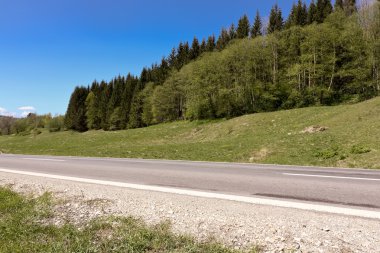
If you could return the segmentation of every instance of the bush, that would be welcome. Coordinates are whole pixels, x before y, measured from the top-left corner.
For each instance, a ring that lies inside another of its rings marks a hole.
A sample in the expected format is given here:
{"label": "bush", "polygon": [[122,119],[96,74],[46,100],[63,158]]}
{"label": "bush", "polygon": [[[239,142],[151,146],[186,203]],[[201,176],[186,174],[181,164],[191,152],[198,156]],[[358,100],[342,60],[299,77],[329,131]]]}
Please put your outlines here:
{"label": "bush", "polygon": [[49,132],[58,132],[62,130],[63,130],[64,126],[64,116],[56,116],[52,118],[48,121],[47,127],[49,130]]}
{"label": "bush", "polygon": [[368,148],[360,145],[355,145],[353,146],[352,147],[350,151],[353,154],[361,154],[368,153],[372,150]]}

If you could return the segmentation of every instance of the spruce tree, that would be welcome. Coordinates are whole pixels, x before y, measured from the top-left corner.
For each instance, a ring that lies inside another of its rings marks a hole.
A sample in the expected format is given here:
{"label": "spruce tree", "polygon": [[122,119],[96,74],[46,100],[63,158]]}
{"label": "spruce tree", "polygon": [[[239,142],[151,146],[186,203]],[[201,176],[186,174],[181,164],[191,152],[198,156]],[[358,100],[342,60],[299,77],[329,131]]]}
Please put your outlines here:
{"label": "spruce tree", "polygon": [[168,58],[168,62],[170,67],[173,68],[175,68],[177,63],[177,53],[175,48],[172,48],[172,50]]}
{"label": "spruce tree", "polygon": [[224,28],[223,27],[216,43],[216,49],[220,51],[224,49],[227,45],[229,43],[230,39],[228,31]]}
{"label": "spruce tree", "polygon": [[306,3],[304,3],[300,0],[299,1],[299,7],[298,5],[300,15],[299,18],[299,24],[302,26],[307,25],[308,11]]}
{"label": "spruce tree", "polygon": [[193,60],[197,58],[200,54],[200,47],[198,39],[195,37],[194,37],[190,51],[190,60]]}
{"label": "spruce tree", "polygon": [[291,12],[286,23],[286,27],[288,28],[292,26],[303,26],[307,24],[307,8],[305,4],[300,0],[298,0],[297,6],[296,4],[293,4],[293,6],[291,10]]}
{"label": "spruce tree", "polygon": [[298,25],[297,24],[297,16],[296,18],[297,12],[297,6],[293,3],[289,16],[285,23],[285,28],[287,29],[291,27],[292,26]]}
{"label": "spruce tree", "polygon": [[109,88],[106,82],[104,81],[102,81],[99,88],[100,92],[99,105],[98,112],[98,116],[100,120],[100,127],[104,130],[108,130],[108,120],[107,116],[108,108],[108,102],[110,97],[109,94]]}
{"label": "spruce tree", "polygon": [[89,93],[89,89],[85,87],[76,87],[74,91],[71,96],[66,114],[65,119],[65,125],[67,129],[70,129],[78,131],[83,132],[88,130],[87,126],[86,107],[86,100]]}
{"label": "spruce tree", "polygon": [[282,12],[278,5],[276,3],[272,8],[270,14],[268,28],[267,30],[268,34],[273,33],[273,32],[282,30],[283,26],[283,21]]}
{"label": "spruce tree", "polygon": [[206,53],[207,44],[205,38],[203,38],[202,41],[200,48],[200,54],[204,53],[205,51]]}
{"label": "spruce tree", "polygon": [[343,0],[336,0],[335,2],[334,9],[336,10],[340,9],[343,10]]}
{"label": "spruce tree", "polygon": [[248,15],[243,15],[245,16],[241,17],[238,23],[238,27],[236,32],[237,36],[238,39],[242,39],[248,37],[249,35],[250,26],[248,17],[246,16]]}
{"label": "spruce tree", "polygon": [[317,22],[317,10],[314,0],[312,0],[309,6],[309,8],[307,12],[307,24],[311,24],[315,22]]}
{"label": "spruce tree", "polygon": [[356,2],[356,0],[343,0],[343,8],[342,8],[347,16],[351,15],[357,11]]}
{"label": "spruce tree", "polygon": [[261,36],[262,34],[262,21],[258,10],[257,10],[255,19],[254,23],[252,27],[251,33],[251,37],[254,38],[258,36]]}
{"label": "spruce tree", "polygon": [[332,13],[333,9],[331,2],[331,0],[317,0],[316,9],[317,7],[316,14],[316,21],[319,23],[323,23],[326,18]]}
{"label": "spruce tree", "polygon": [[235,39],[236,37],[236,32],[235,25],[232,23],[229,30],[229,36],[231,40]]}
{"label": "spruce tree", "polygon": [[215,49],[215,36],[213,35],[211,36],[209,36],[207,42],[206,47],[206,51],[211,52]]}

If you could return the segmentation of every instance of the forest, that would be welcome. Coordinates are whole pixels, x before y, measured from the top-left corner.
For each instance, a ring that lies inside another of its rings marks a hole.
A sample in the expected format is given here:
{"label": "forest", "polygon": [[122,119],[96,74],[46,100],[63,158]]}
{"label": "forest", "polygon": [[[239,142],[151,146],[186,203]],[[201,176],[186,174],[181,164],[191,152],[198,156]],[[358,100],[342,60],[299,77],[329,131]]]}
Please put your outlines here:
{"label": "forest", "polygon": [[182,42],[158,63],[143,69],[140,75],[117,76],[112,81],[94,81],[90,86],[77,86],[71,96],[63,123],[65,128],[82,132],[92,129],[115,130],[138,128],[169,121],[229,118],[247,114],[311,106],[358,102],[380,95],[380,1],[373,1],[337,0],[334,4],[329,0],[312,1],[309,5],[300,0],[293,5],[288,17],[284,19],[281,8],[277,4],[273,6],[269,15],[269,20],[265,23],[258,10],[251,24],[250,19],[246,14],[242,16],[235,27],[234,23],[228,28],[222,28],[219,36],[212,35],[199,41],[195,36],[192,42]]}

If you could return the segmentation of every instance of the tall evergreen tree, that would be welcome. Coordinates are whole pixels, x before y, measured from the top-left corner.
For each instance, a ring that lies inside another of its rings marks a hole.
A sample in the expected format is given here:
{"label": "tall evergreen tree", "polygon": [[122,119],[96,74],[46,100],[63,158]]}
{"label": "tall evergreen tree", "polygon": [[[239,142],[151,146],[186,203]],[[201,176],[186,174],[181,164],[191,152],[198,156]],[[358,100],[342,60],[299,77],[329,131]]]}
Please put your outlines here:
{"label": "tall evergreen tree", "polygon": [[241,39],[249,36],[250,26],[249,20],[247,16],[248,15],[243,15],[243,17],[241,17],[238,23],[238,27],[236,32],[237,34],[237,38]]}
{"label": "tall evergreen tree", "polygon": [[283,21],[282,12],[278,5],[276,3],[272,8],[270,13],[269,22],[268,26],[267,31],[268,34],[273,33],[273,32],[282,30],[283,26]]}
{"label": "tall evergreen tree", "polygon": [[99,105],[98,112],[98,116],[100,120],[100,127],[104,130],[108,130],[108,119],[107,115],[108,111],[108,102],[110,98],[110,92],[112,92],[112,91],[105,81],[102,81],[100,84],[99,88],[100,92]]}
{"label": "tall evergreen tree", "polygon": [[300,0],[298,0],[297,6],[296,4],[293,4],[290,14],[286,22],[286,25],[284,25],[288,28],[292,26],[303,26],[307,24],[307,9],[305,4]]}
{"label": "tall evergreen tree", "polygon": [[65,119],[65,124],[66,128],[82,132],[88,130],[87,126],[86,107],[86,100],[89,93],[89,89],[85,87],[76,87],[72,95],[71,96],[66,114]]}
{"label": "tall evergreen tree", "polygon": [[195,59],[199,56],[201,52],[200,51],[200,47],[198,39],[195,37],[194,37],[190,51],[190,60],[194,60]]}
{"label": "tall evergreen tree", "polygon": [[334,9],[337,10],[338,9],[342,9],[343,11],[343,6],[344,6],[343,4],[343,0],[336,0],[334,5]]}
{"label": "tall evergreen tree", "polygon": [[100,89],[99,85],[95,80],[92,85],[91,90],[86,99],[86,107],[87,127],[90,129],[100,129],[100,125],[101,121],[99,117],[99,103]]}
{"label": "tall evergreen tree", "polygon": [[235,39],[237,35],[236,36],[236,32],[235,25],[232,23],[229,29],[229,36],[231,40]]}
{"label": "tall evergreen tree", "polygon": [[356,0],[343,0],[343,8],[342,8],[347,16],[351,15],[357,11],[356,2]]}
{"label": "tall evergreen tree", "polygon": [[200,54],[201,54],[207,51],[206,48],[207,50],[207,44],[205,38],[203,38],[202,41],[200,48]]}
{"label": "tall evergreen tree", "polygon": [[211,36],[209,36],[207,42],[206,47],[206,51],[211,52],[215,49],[215,36],[213,35]]}
{"label": "tall evergreen tree", "polygon": [[333,9],[331,2],[331,0],[317,0],[316,9],[317,7],[316,14],[316,21],[319,23],[323,23],[326,18],[332,13]]}
{"label": "tall evergreen tree", "polygon": [[315,4],[314,0],[312,0],[309,6],[309,8],[307,12],[307,24],[311,24],[315,22],[317,22],[317,8]]}
{"label": "tall evergreen tree", "polygon": [[254,38],[262,35],[262,21],[258,10],[257,10],[255,19],[254,23],[252,27],[251,33],[251,37]]}
{"label": "tall evergreen tree", "polygon": [[229,34],[227,30],[224,28],[223,27],[216,43],[216,49],[218,50],[222,50],[226,47],[230,40]]}
{"label": "tall evergreen tree", "polygon": [[168,62],[170,67],[172,68],[176,68],[177,64],[177,52],[175,48],[172,48],[172,50],[168,58]]}

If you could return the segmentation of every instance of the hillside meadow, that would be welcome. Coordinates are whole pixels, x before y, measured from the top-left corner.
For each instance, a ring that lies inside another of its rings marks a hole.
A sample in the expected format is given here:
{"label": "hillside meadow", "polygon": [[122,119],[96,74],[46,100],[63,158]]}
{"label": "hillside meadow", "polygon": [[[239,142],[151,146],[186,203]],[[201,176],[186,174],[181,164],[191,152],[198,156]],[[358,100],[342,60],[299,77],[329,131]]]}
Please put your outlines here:
{"label": "hillside meadow", "polygon": [[227,119],[200,121],[182,121],[155,125],[145,128],[115,131],[90,131],[82,133],[70,131],[51,133],[43,129],[41,134],[21,136],[14,135],[8,136],[0,136],[0,151],[4,153],[46,155],[57,155],[103,157],[191,160],[281,164],[328,166],[345,167],[354,167],[380,169],[380,97],[362,103],[327,107],[313,107],[247,115],[231,119]]}

